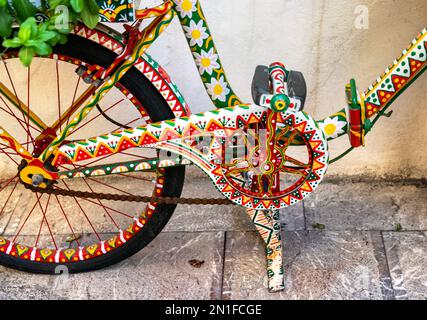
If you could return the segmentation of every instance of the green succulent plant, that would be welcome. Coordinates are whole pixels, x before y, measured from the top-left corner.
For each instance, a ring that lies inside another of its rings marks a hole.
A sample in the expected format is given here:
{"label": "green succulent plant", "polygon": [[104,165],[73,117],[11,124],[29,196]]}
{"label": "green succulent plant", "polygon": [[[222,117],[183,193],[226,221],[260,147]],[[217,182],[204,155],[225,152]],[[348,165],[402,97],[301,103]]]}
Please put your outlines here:
{"label": "green succulent plant", "polygon": [[[72,31],[75,24],[80,20],[88,27],[92,29],[95,28],[99,21],[99,7],[96,0],[42,0],[42,8],[38,8],[32,4],[29,0],[0,0],[0,35],[1,43],[4,48],[20,48],[19,53],[19,57],[22,63],[26,66],[30,65],[35,55],[43,56],[47,56],[52,53],[52,47],[58,44],[62,44],[66,43],[68,34]],[[36,13],[41,13],[48,18],[41,22],[35,19]],[[13,28],[14,21],[20,25],[18,29]]]}

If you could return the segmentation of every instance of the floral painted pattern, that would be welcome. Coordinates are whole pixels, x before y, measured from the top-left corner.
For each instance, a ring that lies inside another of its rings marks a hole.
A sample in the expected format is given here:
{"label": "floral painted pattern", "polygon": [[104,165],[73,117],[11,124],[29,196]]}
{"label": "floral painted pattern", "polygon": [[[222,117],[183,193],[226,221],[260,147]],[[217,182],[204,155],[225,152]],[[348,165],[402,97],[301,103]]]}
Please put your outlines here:
{"label": "floral painted pattern", "polygon": [[191,49],[197,66],[203,82],[213,102],[217,108],[223,108],[236,105],[242,102],[233,91],[227,79],[217,51],[214,44],[211,33],[209,29],[199,1],[197,0],[173,0],[174,4],[174,8],[177,12],[186,37]]}
{"label": "floral painted pattern", "polygon": [[200,54],[196,52],[194,53],[193,53],[196,63],[199,68],[199,71],[202,76],[205,73],[212,75],[214,69],[220,68],[220,64],[218,62],[218,55],[214,53],[214,51],[212,47],[209,51],[210,52],[206,52],[202,49]]}
{"label": "floral painted pattern", "polygon": [[187,18],[185,17],[191,18],[194,11],[195,13],[196,9],[197,11],[196,0],[178,0],[174,2],[177,4],[176,9],[180,14],[181,18]]}
{"label": "floral painted pattern", "polygon": [[348,122],[342,121],[341,122],[338,116],[336,117],[326,118],[326,119],[319,123],[319,124],[321,128],[324,132],[327,139],[334,139],[345,133],[344,128],[346,128]]}
{"label": "floral painted pattern", "polygon": [[183,26],[183,28],[185,32],[187,38],[190,39],[190,45],[192,46],[196,46],[202,47],[204,42],[209,36],[210,35],[206,32],[208,28],[204,27],[204,24],[202,20],[201,20],[196,24],[195,22],[191,20],[190,23],[189,27],[185,26]]}
{"label": "floral painted pattern", "polygon": [[222,75],[218,81],[214,77],[211,82],[211,83],[207,84],[208,93],[209,93],[212,98],[212,99],[221,101],[225,102],[227,96],[230,92],[231,91],[228,87],[228,85],[223,76]]}

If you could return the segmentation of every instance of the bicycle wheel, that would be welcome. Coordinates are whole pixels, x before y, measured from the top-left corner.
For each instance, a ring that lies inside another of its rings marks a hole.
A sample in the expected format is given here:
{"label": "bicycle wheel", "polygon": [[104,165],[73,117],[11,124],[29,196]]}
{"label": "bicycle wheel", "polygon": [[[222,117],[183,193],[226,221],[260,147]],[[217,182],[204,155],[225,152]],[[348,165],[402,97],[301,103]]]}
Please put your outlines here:
{"label": "bicycle wheel", "polygon": [[[57,265],[65,265],[70,273],[89,271],[105,267],[127,258],[143,248],[159,234],[170,218],[176,206],[167,204],[119,202],[42,194],[26,189],[17,176],[21,160],[4,141],[0,141],[0,264],[16,269],[38,273],[54,273]],[[98,65],[104,68],[111,63],[116,55],[104,47],[76,35],[71,35],[67,44],[55,47],[52,56],[43,58],[36,56],[30,68],[26,69],[20,64],[17,51],[7,51],[0,64],[0,82],[45,123],[53,124],[87,87],[74,71],[81,65]],[[141,73],[132,68],[101,102],[98,111],[94,110],[73,132],[68,141],[78,140],[114,131],[121,127],[142,125],[147,123],[173,118],[173,114],[164,99]],[[121,171],[117,174],[105,176],[87,176],[78,173],[66,180],[60,180],[52,187],[70,190],[151,196],[179,197],[182,190],[185,172],[184,166],[148,172],[133,173]],[[31,152],[40,153],[40,135],[43,130],[0,93],[0,123]],[[156,150],[131,149],[120,153],[56,168],[60,171],[75,170],[79,173],[96,165],[116,164],[125,161],[152,159],[157,157]]]}

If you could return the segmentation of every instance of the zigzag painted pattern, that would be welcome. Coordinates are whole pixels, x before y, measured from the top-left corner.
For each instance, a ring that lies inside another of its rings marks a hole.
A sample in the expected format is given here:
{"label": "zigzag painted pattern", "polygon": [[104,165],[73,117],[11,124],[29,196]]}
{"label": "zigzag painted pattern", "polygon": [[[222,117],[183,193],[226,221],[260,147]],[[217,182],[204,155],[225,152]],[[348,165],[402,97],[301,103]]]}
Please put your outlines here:
{"label": "zigzag painted pattern", "polygon": [[404,50],[400,58],[394,61],[394,64],[388,68],[385,72],[374,84],[369,87],[368,91],[364,95],[365,99],[366,113],[367,118],[370,118],[380,111],[388,107],[398,95],[402,93],[411,83],[411,82],[425,70],[427,65],[427,31],[425,28],[406,50]]}
{"label": "zigzag painted pattern", "polygon": [[[184,139],[198,135],[212,134],[216,139],[226,136],[226,132],[236,130],[261,121],[265,115],[266,109],[259,106],[242,105],[208,112],[147,125],[142,127],[120,131],[86,140],[75,142],[61,146],[54,161],[55,165],[77,162],[104,156],[137,147],[158,147],[165,149],[162,145],[169,141],[177,141],[179,153],[196,164],[209,175],[219,191],[232,201],[245,207],[260,210],[274,210],[294,205],[309,195],[317,188],[327,169],[329,158],[326,140],[322,131],[318,128],[313,120],[302,112],[297,114],[286,112],[281,114],[281,122],[298,130],[305,138],[313,153],[312,170],[306,180],[301,182],[300,186],[294,190],[290,190],[288,195],[271,199],[260,198],[256,195],[247,195],[234,188],[224,177],[221,165],[222,161],[221,155],[216,152],[221,149],[221,143],[217,141],[211,146],[209,154],[202,156],[195,150],[185,144]],[[189,151],[184,154],[186,147]],[[216,160],[220,160],[218,164]]]}

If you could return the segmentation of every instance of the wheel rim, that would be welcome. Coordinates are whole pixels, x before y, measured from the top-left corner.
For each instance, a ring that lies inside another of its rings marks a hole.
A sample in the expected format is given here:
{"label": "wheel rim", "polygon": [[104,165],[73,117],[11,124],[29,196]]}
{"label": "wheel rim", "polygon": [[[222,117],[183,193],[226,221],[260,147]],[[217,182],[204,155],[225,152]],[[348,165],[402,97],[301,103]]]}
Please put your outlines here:
{"label": "wheel rim", "polygon": [[[80,199],[35,193],[24,189],[16,175],[20,157],[2,141],[0,142],[0,162],[2,166],[0,181],[0,252],[14,257],[37,262],[58,263],[67,263],[83,261],[104,255],[122,246],[141,230],[156,208],[156,203],[142,204],[116,203],[103,200]],[[84,89],[85,85],[74,72],[75,67],[84,63],[80,60],[59,55],[53,55],[47,58],[35,58],[31,67],[24,71],[15,53],[11,52],[0,63],[2,69],[0,81],[32,111],[44,108],[48,124],[63,114],[65,107],[70,105]],[[155,173],[120,173],[116,176],[94,178],[90,177],[68,180],[62,180],[53,187],[68,190],[83,190],[91,192],[103,192],[123,194],[135,194],[135,181],[141,186],[139,191],[144,195],[150,194],[161,195],[164,182],[164,172],[160,170]],[[149,123],[150,120],[142,105],[123,86],[119,85],[102,102],[102,110],[117,117],[121,124],[132,126]],[[42,130],[29,121],[28,117],[14,106],[0,93],[0,123],[6,127],[16,129],[10,131],[19,138],[19,142],[31,152],[35,152],[35,140]],[[120,129],[115,125],[109,123],[100,113],[94,112],[70,135],[69,140],[85,138]],[[155,154],[140,150],[128,150],[120,154],[100,158],[96,160],[61,166],[59,170],[83,169],[90,166],[139,159],[153,158]],[[35,92],[34,87],[42,73],[44,83],[51,83],[50,90],[45,88],[41,97]],[[55,101],[55,110],[43,104],[43,100]],[[94,128],[102,127],[102,132],[94,132]],[[49,74],[52,78],[49,82],[45,79]],[[51,72],[42,72],[50,68]],[[128,211],[122,208],[129,206]]]}

